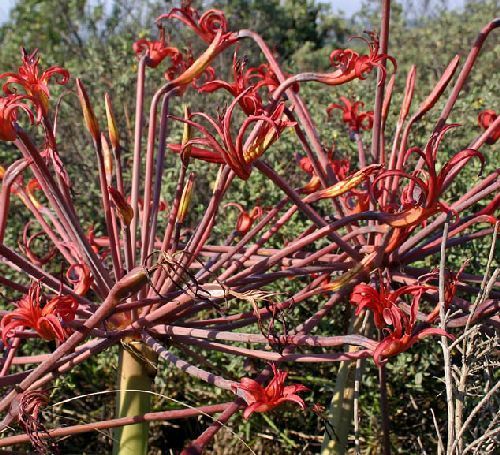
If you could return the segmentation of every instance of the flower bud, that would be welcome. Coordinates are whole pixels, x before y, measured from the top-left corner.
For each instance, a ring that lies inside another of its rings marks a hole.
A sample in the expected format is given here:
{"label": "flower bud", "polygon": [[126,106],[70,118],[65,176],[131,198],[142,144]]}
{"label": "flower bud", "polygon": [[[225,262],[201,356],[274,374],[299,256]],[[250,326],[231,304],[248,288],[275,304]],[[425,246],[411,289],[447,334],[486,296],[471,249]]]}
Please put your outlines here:
{"label": "flower bud", "polygon": [[451,61],[443,74],[438,82],[434,87],[432,91],[428,96],[421,104],[416,112],[413,117],[414,121],[417,121],[425,115],[437,102],[453,77],[458,67],[459,62],[460,58],[457,54]]}
{"label": "flower bud", "polygon": [[26,186],[25,190],[28,197],[33,205],[38,209],[42,206],[35,194],[35,191],[40,190],[41,188],[39,183],[37,179],[33,178],[34,179],[30,179]]}
{"label": "flower bud", "polygon": [[372,164],[356,172],[351,176],[329,187],[307,197],[307,202],[313,202],[319,199],[337,197],[353,189],[369,177],[372,173],[381,169],[382,165],[378,164]]}
{"label": "flower bud", "polygon": [[111,145],[114,150],[118,149],[119,145],[119,135],[116,124],[115,117],[113,111],[110,97],[107,92],[105,95],[105,104],[106,114],[108,126],[109,140],[110,138]]}
{"label": "flower bud", "polygon": [[416,69],[415,65],[412,65],[408,73],[404,95],[401,109],[399,119],[398,121],[402,124],[406,118],[408,114],[410,109],[415,87],[416,73]]}
{"label": "flower bud", "polygon": [[203,54],[198,57],[188,69],[171,82],[172,86],[181,87],[189,84],[200,76],[204,72],[211,62],[223,49],[222,45],[223,41],[223,36],[220,30],[216,35],[210,45]]}
{"label": "flower bud", "polygon": [[360,263],[358,263],[349,270],[339,277],[321,286],[323,291],[337,291],[341,289],[352,281],[357,276],[362,273],[369,273],[371,270],[375,259],[377,254],[376,251],[365,256]]}
{"label": "flower bud", "polygon": [[103,152],[104,167],[107,185],[111,185],[113,177],[113,157],[104,133],[101,133],[102,152]]}
{"label": "flower bud", "polygon": [[194,182],[196,175],[195,173],[190,173],[188,180],[184,187],[182,195],[180,201],[179,208],[177,214],[177,223],[182,224],[184,223],[190,203],[192,197],[192,193],[194,188]]}
{"label": "flower bud", "polygon": [[[181,154],[183,161],[187,161],[191,154],[191,145],[185,146],[191,140],[192,136],[192,127],[189,123],[184,123],[183,133],[182,137],[181,146],[182,146],[181,150]],[[188,105],[186,103],[184,106],[184,119],[190,120],[191,116],[191,111]]]}
{"label": "flower bud", "polygon": [[121,221],[124,225],[129,226],[132,220],[134,215],[134,211],[132,207],[128,203],[123,195],[116,189],[110,186],[108,188],[109,194],[116,208],[117,214]]}
{"label": "flower bud", "polygon": [[82,109],[84,117],[85,124],[95,142],[98,142],[100,138],[100,129],[89,99],[88,95],[82,82],[78,77],[76,81],[77,92]]}

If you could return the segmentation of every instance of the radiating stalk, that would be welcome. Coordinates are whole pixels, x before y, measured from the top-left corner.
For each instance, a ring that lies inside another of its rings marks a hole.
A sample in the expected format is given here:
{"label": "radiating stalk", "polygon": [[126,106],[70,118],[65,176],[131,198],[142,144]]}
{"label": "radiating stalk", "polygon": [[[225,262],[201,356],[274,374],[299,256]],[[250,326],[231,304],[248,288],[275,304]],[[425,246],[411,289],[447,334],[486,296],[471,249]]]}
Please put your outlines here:
{"label": "radiating stalk", "polygon": [[[377,73],[377,82],[375,103],[374,110],[374,119],[372,133],[372,144],[371,151],[374,162],[379,162],[380,152],[380,138],[381,130],[382,108],[384,96],[386,73],[385,68],[386,64],[385,60],[382,61]],[[386,54],[388,50],[389,27],[390,17],[390,0],[382,0],[381,5],[381,18],[380,41],[379,53]]]}
{"label": "radiating stalk", "polygon": [[[120,354],[117,381],[116,418],[128,417],[140,415],[150,412],[151,408],[151,393],[146,393],[151,391],[156,372],[157,356],[147,345],[137,340],[129,340],[120,347]],[[148,446],[149,422],[145,421],[134,425],[116,428],[113,433],[113,455],[146,455]]]}

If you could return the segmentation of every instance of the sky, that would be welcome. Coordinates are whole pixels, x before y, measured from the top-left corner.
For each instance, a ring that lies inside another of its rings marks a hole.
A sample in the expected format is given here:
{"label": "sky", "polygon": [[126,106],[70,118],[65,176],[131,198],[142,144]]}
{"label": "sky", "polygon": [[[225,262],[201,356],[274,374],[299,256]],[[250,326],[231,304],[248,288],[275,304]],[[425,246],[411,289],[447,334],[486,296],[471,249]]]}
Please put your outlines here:
{"label": "sky", "polygon": [[[362,3],[362,0],[319,0],[321,1],[330,3],[334,12],[342,11],[348,15],[350,15],[358,11]],[[448,0],[447,3],[450,8],[457,8],[463,6],[466,0]]]}
{"label": "sky", "polygon": [[[333,11],[336,12],[342,11],[348,15],[352,14],[359,10],[362,0],[319,0],[325,2],[329,1],[331,3]],[[0,24],[6,21],[8,17],[8,13],[16,1],[23,1],[21,0],[0,0]],[[448,4],[450,8],[455,8],[463,6],[465,0],[448,0]]]}

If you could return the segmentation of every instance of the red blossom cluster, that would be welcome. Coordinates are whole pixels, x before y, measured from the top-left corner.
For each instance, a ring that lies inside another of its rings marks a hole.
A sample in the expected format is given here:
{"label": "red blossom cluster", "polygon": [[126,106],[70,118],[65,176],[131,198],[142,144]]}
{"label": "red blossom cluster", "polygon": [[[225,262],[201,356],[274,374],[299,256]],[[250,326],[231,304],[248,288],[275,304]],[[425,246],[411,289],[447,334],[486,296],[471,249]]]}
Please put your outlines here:
{"label": "red blossom cluster", "polygon": [[30,328],[36,331],[41,338],[48,340],[53,340],[64,341],[71,332],[71,330],[63,326],[63,323],[73,321],[78,307],[78,303],[75,298],[69,295],[60,295],[49,299],[46,303],[42,303],[45,299],[42,293],[40,282],[35,282],[30,286],[29,290],[17,303],[17,308],[11,312],[3,316],[0,322],[0,330],[3,343],[7,345],[9,339],[15,336],[16,329],[21,328]]}
{"label": "red blossom cluster", "polygon": [[341,85],[356,79],[363,79],[375,68],[379,68],[385,73],[385,64],[388,59],[396,69],[397,66],[394,57],[384,53],[379,53],[380,45],[378,37],[375,32],[368,32],[366,37],[357,37],[368,44],[369,53],[360,55],[359,53],[351,49],[337,49],[332,52],[329,57],[331,66],[337,70],[330,74],[321,75],[320,81],[329,85]]}
{"label": "red blossom cluster", "polygon": [[343,104],[334,103],[330,104],[327,108],[328,115],[331,116],[333,111],[337,109],[341,110],[343,114],[343,121],[348,127],[351,132],[358,133],[362,130],[368,130],[372,129],[373,123],[373,111],[364,112],[359,110],[364,107],[364,103],[360,101],[352,102],[347,98],[342,96],[340,99]]}
{"label": "red blossom cluster", "polygon": [[[30,55],[23,47],[22,52],[22,64],[19,68],[17,73],[9,72],[0,74],[0,79],[7,79],[3,85],[3,90],[5,97],[0,98],[0,139],[6,141],[11,141],[15,140],[17,135],[14,124],[17,119],[17,113],[19,109],[26,113],[31,124],[38,123],[48,114],[49,107],[50,93],[48,83],[53,78],[60,78],[55,81],[61,85],[66,85],[69,80],[69,72],[63,68],[55,66],[51,67],[44,71],[41,71],[39,61],[38,50],[33,51]],[[18,95],[17,88],[12,86],[17,86],[26,92]],[[28,105],[25,101],[29,101],[33,106],[33,108]]]}
{"label": "red blossom cluster", "polygon": [[264,387],[258,382],[249,378],[242,378],[240,382],[233,386],[235,393],[246,401],[247,406],[243,414],[243,418],[247,419],[254,413],[268,412],[286,401],[298,404],[303,410],[306,407],[305,402],[297,393],[311,390],[302,384],[297,384],[285,386],[285,382],[288,376],[288,372],[279,370],[273,363],[271,365],[273,376],[268,385]]}
{"label": "red blossom cluster", "polygon": [[[417,342],[426,337],[434,335],[453,337],[444,330],[437,328],[424,328],[416,329],[417,317],[419,309],[419,303],[424,293],[431,288],[422,285],[404,286],[394,291],[390,291],[385,283],[381,282],[379,291],[366,284],[358,284],[351,293],[350,303],[356,306],[356,316],[369,309],[373,314],[376,327],[382,331],[383,337],[374,352],[374,361],[379,365],[383,363],[389,358],[407,350]],[[398,300],[405,295],[410,296],[411,302],[409,314],[398,305]]]}
{"label": "red blossom cluster", "polygon": [[264,106],[262,98],[258,89],[265,88],[270,92],[279,86],[279,82],[276,76],[270,68],[268,64],[262,64],[257,67],[246,68],[246,64],[245,60],[238,60],[236,51],[233,57],[233,82],[230,83],[223,80],[213,80],[205,83],[198,87],[199,93],[211,93],[218,90],[225,90],[231,94],[234,98],[238,98],[240,106],[246,115],[256,115],[264,112]]}

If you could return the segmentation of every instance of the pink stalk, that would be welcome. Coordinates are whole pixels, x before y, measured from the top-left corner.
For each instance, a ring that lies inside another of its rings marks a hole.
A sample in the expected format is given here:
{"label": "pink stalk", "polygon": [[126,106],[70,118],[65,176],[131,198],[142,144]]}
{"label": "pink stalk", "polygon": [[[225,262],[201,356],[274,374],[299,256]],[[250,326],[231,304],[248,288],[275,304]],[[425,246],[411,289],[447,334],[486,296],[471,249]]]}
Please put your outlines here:
{"label": "pink stalk", "polygon": [[[36,437],[41,439],[62,437],[95,431],[99,431],[123,426],[136,424],[141,422],[166,421],[189,418],[201,415],[211,414],[224,411],[231,403],[223,403],[214,405],[202,406],[194,408],[146,413],[142,415],[112,419],[103,421],[58,428],[44,432],[37,433]],[[4,437],[0,441],[0,447],[7,447],[12,445],[30,442],[30,437],[26,434]]]}
{"label": "pink stalk", "polygon": [[0,276],[0,284],[3,286],[8,287],[14,290],[22,293],[25,294],[28,292],[29,287],[23,285],[19,283],[17,283],[1,275]]}
{"label": "pink stalk", "polygon": [[150,233],[148,245],[148,256],[151,252],[152,246],[154,243],[157,228],[158,208],[160,200],[161,190],[161,180],[163,175],[166,149],[166,138],[168,130],[168,102],[172,92],[168,92],[164,98],[161,110],[159,140],[159,149],[157,157],[154,190],[151,211],[151,220]]}
{"label": "pink stalk", "polygon": [[[498,181],[498,176],[500,171],[496,171],[483,181],[481,182],[473,188],[455,203],[451,205],[452,210],[459,212],[471,206],[488,195],[499,191],[500,187],[500,181]],[[446,214],[441,214],[432,222],[422,229],[415,235],[401,246],[398,251],[400,255],[408,251],[431,233],[443,225],[446,219]],[[481,189],[480,192],[476,190]]]}
{"label": "pink stalk", "polygon": [[21,341],[19,338],[14,338],[8,347],[3,347],[7,349],[7,354],[0,362],[1,369],[0,372],[0,377],[4,377],[8,372],[14,360]]}
{"label": "pink stalk", "polygon": [[[382,109],[384,96],[386,72],[386,61],[383,60],[377,70],[377,82],[374,111],[374,119],[372,133],[372,139],[371,152],[374,162],[380,162],[380,138],[382,130],[381,124],[382,118]],[[381,11],[380,47],[379,53],[387,55],[389,34],[390,10],[390,0],[382,0]]]}
{"label": "pink stalk", "polygon": [[[169,217],[168,218],[163,240],[160,250],[162,252],[172,252],[171,244],[173,233],[174,233],[175,223],[184,185],[187,168],[183,164],[180,169],[179,175],[174,197],[170,207]],[[152,280],[153,287],[158,287],[158,284],[164,282],[166,275],[166,271],[160,268],[156,272]],[[154,293],[151,289],[148,296],[151,297]]]}
{"label": "pink stalk", "polygon": [[[154,164],[155,138],[157,131],[157,112],[158,104],[162,97],[169,98],[171,92],[168,92],[168,84],[155,93],[151,102],[150,110],[146,157],[146,164],[144,180],[143,210],[142,219],[141,262],[144,265],[150,249],[149,248],[150,234],[149,230],[150,226],[150,219]],[[165,147],[164,140],[166,135],[166,124],[164,124],[162,132],[165,136],[161,137],[160,148],[159,153],[164,155],[165,151]],[[166,122],[166,115],[168,115],[168,101],[165,101],[162,106],[162,122]],[[161,184],[161,180],[155,180],[156,185]],[[163,171],[157,165],[157,172]],[[155,187],[155,192],[159,191]],[[158,159],[161,159],[160,155]]]}
{"label": "pink stalk", "polygon": [[[403,161],[407,148],[408,139],[412,126],[426,114],[437,102],[445,90],[454,75],[459,63],[459,56],[457,55],[451,61],[438,82],[428,96],[421,104],[413,116],[408,121],[403,131],[403,133],[399,148],[399,151],[394,169],[402,169],[403,165]],[[395,191],[399,182],[399,177],[395,176],[392,183],[391,191]],[[420,160],[416,168],[419,169],[422,165],[422,160]],[[391,157],[391,163],[393,163],[392,155]]]}
{"label": "pink stalk", "polygon": [[[396,128],[394,135],[388,168],[391,169],[396,169],[397,152],[402,129],[405,121],[409,113],[414,94],[416,75],[416,68],[413,64],[408,73],[405,88],[403,101],[401,106],[398,120],[396,124]],[[384,196],[384,203],[387,203],[387,194],[389,190],[389,186],[386,186],[387,190]]]}
{"label": "pink stalk", "polygon": [[67,294],[71,295],[80,302],[85,305],[91,305],[91,302],[81,296],[74,294],[73,290],[51,275],[29,261],[25,259],[14,251],[3,244],[0,244],[0,256],[6,259],[8,264],[14,269],[18,269],[29,275],[32,279],[41,281],[48,287],[56,293],[61,289]]}
{"label": "pink stalk", "polygon": [[[296,207],[293,206],[284,214],[276,222],[271,228],[267,231],[249,248],[245,252],[241,257],[238,262],[246,260],[261,247],[288,222],[293,215],[296,211]],[[229,267],[226,271],[222,273],[220,279],[224,280],[233,275],[238,267],[238,263],[236,263]]]}
{"label": "pink stalk", "polygon": [[[488,228],[466,235],[446,241],[445,247],[448,248],[455,246],[464,244],[469,241],[487,236],[491,236],[494,230],[493,228]],[[421,248],[404,256],[404,260],[411,262],[413,261],[422,259],[429,255],[434,254],[438,252],[440,247],[439,246],[429,246]]]}
{"label": "pink stalk", "polygon": [[75,246],[79,248],[83,258],[87,258],[89,266],[96,281],[97,288],[100,293],[104,294],[110,282],[110,277],[95,253],[93,252],[81,227],[77,220],[72,216],[73,210],[69,209],[64,200],[50,174],[42,158],[29,138],[22,130],[19,130],[16,145],[23,154],[27,160],[33,160],[34,165],[32,169],[36,177],[44,192],[63,225],[68,232]]}
{"label": "pink stalk", "polygon": [[363,350],[351,353],[299,354],[293,354],[283,355],[279,353],[231,346],[197,339],[188,337],[181,337],[173,336],[174,339],[178,338],[184,343],[204,348],[221,352],[228,354],[254,358],[266,361],[279,362],[300,362],[309,363],[354,360],[360,358],[367,358],[372,356],[371,350]]}
{"label": "pink stalk", "polygon": [[485,41],[494,29],[500,26],[500,17],[493,20],[483,28],[477,37],[471,49],[450,95],[444,107],[436,124],[436,128],[444,125],[453,108],[456,101],[473,67]]}
{"label": "pink stalk", "polygon": [[[261,161],[257,159],[255,166],[265,175],[279,186],[292,201],[297,205],[298,209],[302,212],[319,227],[324,227],[327,223],[308,205],[304,203],[296,192],[272,169]],[[345,252],[356,261],[360,261],[361,257],[353,248],[334,233],[331,233],[327,236],[333,241]]]}
{"label": "pink stalk", "polygon": [[367,164],[366,161],[366,156],[364,148],[362,139],[361,134],[355,132],[354,137],[357,145],[358,151],[358,159],[359,161],[358,165],[359,169],[365,168]]}
{"label": "pink stalk", "polygon": [[378,162],[383,165],[387,164],[386,163],[385,139],[386,123],[390,108],[392,97],[396,76],[397,75],[393,74],[390,79],[387,85],[384,96],[381,115],[381,122],[380,145],[380,158]]}
{"label": "pink stalk", "polygon": [[[300,98],[293,90],[287,87],[282,91],[286,91],[287,95],[295,105],[298,118],[302,125],[307,136],[310,141],[319,161],[322,167],[317,166],[315,157],[312,154],[310,157],[317,174],[326,184],[331,184],[335,181],[329,170],[329,164],[328,159],[324,151],[315,128],[308,112]],[[262,38],[256,33],[250,30],[240,30],[238,35],[243,38],[250,38],[258,45],[273,71],[277,76],[281,83],[285,82],[285,77],[272,52]],[[278,87],[275,99],[281,97],[281,91]]]}
{"label": "pink stalk", "polygon": [[[138,202],[139,196],[141,157],[141,147],[143,123],[144,86],[145,82],[145,72],[147,55],[143,55],[139,60],[138,69],[136,95],[135,122],[134,145],[131,198],[131,204],[134,214],[130,227],[131,244],[133,249],[135,249],[136,244],[139,207]],[[135,254],[133,257],[132,268],[135,264]]]}
{"label": "pink stalk", "polygon": [[[214,218],[217,214],[220,201],[235,175],[226,165],[222,170],[215,189],[211,199],[202,219],[184,251],[180,266],[177,270],[173,278],[178,279],[179,273],[183,274],[181,268],[187,269],[196,258],[211,232]],[[172,277],[162,285],[160,293],[166,292],[172,284]]]}
{"label": "pink stalk", "polygon": [[144,335],[143,338],[147,345],[148,345],[162,358],[188,374],[198,379],[200,379],[219,388],[231,391],[236,382],[228,380],[190,364],[187,362],[179,358],[164,348],[160,342],[149,335]]}
{"label": "pink stalk", "polygon": [[220,428],[225,425],[228,420],[237,412],[244,403],[243,399],[238,399],[229,404],[226,408],[204,432],[195,440],[190,443],[190,445],[183,450],[180,455],[201,455],[204,448],[213,438]]}
{"label": "pink stalk", "polygon": [[29,166],[29,162],[25,159],[21,159],[12,164],[5,172],[2,181],[2,185],[0,195],[0,243],[4,241],[5,230],[7,223],[8,212],[10,203],[10,198],[12,186],[15,185],[16,178]]}
{"label": "pink stalk", "polygon": [[[30,198],[22,188],[14,182],[24,169],[28,166],[24,158],[11,165],[5,172],[2,182],[2,189],[0,195],[0,201],[2,208],[0,211],[0,242],[2,244],[7,222],[7,218],[10,201],[11,192],[14,187],[21,196],[24,203],[32,213],[41,226],[44,231],[53,242],[61,253],[70,264],[74,263],[74,259],[63,244],[57,237],[40,213],[39,209],[35,207]],[[51,216],[52,222],[55,219]],[[56,228],[59,225],[55,224]]]}
{"label": "pink stalk", "polygon": [[[267,225],[279,212],[285,205],[289,199],[284,199],[264,215],[262,219],[258,221],[254,227],[250,229],[248,233],[243,236],[236,246],[222,255],[215,264],[211,265],[210,270],[215,272],[225,265],[241,251],[244,250],[243,255],[239,257],[237,262],[229,266],[227,273],[220,276],[223,280],[227,274],[228,276],[239,268],[238,263],[244,260],[259,251],[259,246],[252,252],[253,247],[243,250],[250,240]],[[209,271],[205,271],[205,272],[196,278],[202,279],[206,277]],[[260,240],[267,234],[265,234],[255,243],[260,245],[265,242]]]}
{"label": "pink stalk", "polygon": [[[68,238],[61,225],[49,210],[44,207],[37,208],[33,203],[27,193],[23,189],[19,188],[18,191],[23,197],[23,201],[26,206],[31,212],[43,230],[54,244],[58,250],[64,257],[69,264],[73,264],[82,260],[72,248],[67,246],[70,243]],[[57,237],[56,233],[46,221],[44,215],[49,219],[56,229],[61,239]]]}
{"label": "pink stalk", "polygon": [[327,337],[323,336],[291,335],[284,335],[275,337],[270,335],[266,336],[259,334],[236,333],[231,331],[208,330],[185,327],[178,327],[165,324],[150,330],[156,334],[166,336],[180,336],[212,340],[219,340],[243,343],[272,344],[304,346],[319,347],[332,347],[341,346],[345,344],[361,346],[372,350],[376,344],[374,341],[359,335],[331,336]]}
{"label": "pink stalk", "polygon": [[[272,318],[279,312],[290,308],[306,300],[312,296],[317,294],[317,288],[324,280],[325,276],[320,276],[314,280],[304,288],[286,300],[268,307],[259,309],[255,311],[222,317],[215,319],[194,321],[190,323],[190,327],[199,327],[213,326],[214,329],[228,331],[248,326],[257,322],[260,323],[265,320]],[[341,292],[332,297],[338,297]],[[189,311],[185,314],[189,315]]]}
{"label": "pink stalk", "polygon": [[117,237],[115,237],[115,231],[114,224],[112,218],[109,193],[104,160],[102,149],[102,144],[100,136],[99,139],[93,141],[98,160],[99,178],[101,189],[101,197],[108,237],[109,237],[109,243],[115,278],[118,280],[122,277],[119,255],[117,247]]}

